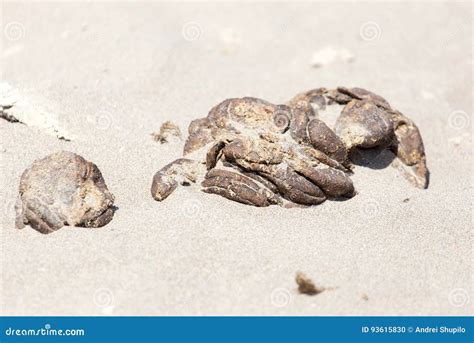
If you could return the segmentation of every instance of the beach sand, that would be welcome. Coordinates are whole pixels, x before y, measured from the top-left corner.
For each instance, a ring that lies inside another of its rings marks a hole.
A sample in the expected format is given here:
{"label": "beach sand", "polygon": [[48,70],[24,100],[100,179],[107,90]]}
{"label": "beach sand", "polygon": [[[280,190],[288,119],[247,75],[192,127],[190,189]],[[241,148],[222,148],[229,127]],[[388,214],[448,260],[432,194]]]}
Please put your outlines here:
{"label": "beach sand", "polygon": [[[472,3],[270,3],[234,3],[90,2],[61,3],[2,2],[1,78],[38,108],[55,115],[71,137],[71,141],[60,140],[38,128],[0,120],[1,152],[1,315],[473,315],[472,250]],[[149,189],[154,172],[181,155],[184,142],[160,144],[150,137],[167,119],[179,125],[184,134],[190,121],[206,115],[210,108],[228,97],[255,96],[280,104],[304,89],[355,85],[378,93],[418,124],[424,140],[432,182],[427,190],[415,189],[391,165],[383,169],[387,155],[376,156],[371,168],[358,165],[352,178],[359,195],[346,202],[329,201],[311,208],[250,207],[200,192],[198,187],[182,187],[162,203],[152,200]],[[14,226],[14,206],[21,174],[34,160],[60,150],[74,151],[98,165],[119,206],[114,218],[106,227],[95,229],[65,227],[50,235],[42,235],[28,227],[18,232]],[[336,59],[315,69],[311,64],[313,54],[326,46],[352,52],[353,60]],[[319,286],[331,289],[313,296],[298,293],[294,277],[301,270]]]}

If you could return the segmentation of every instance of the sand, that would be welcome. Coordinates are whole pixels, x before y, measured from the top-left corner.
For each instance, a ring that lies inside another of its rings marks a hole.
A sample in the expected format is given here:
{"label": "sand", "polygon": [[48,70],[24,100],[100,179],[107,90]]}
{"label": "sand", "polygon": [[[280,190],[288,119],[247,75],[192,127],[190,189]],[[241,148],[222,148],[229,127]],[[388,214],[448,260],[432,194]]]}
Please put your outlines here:
{"label": "sand", "polygon": [[[168,3],[144,2],[2,3],[1,78],[39,108],[56,114],[62,126],[75,137],[69,143],[34,127],[0,120],[1,194],[1,315],[465,315],[473,313],[472,252],[472,3],[277,3]],[[384,153],[374,160],[372,168],[357,166],[353,179],[359,194],[347,202],[330,202],[308,209],[254,208],[203,193],[192,187],[182,188],[162,203],[153,201],[149,192],[152,176],[160,168],[180,155],[184,141],[160,145],[150,136],[167,119],[175,123],[185,132],[190,120],[204,116],[212,106],[229,97],[256,96],[280,104],[304,89],[339,86],[360,86],[381,94],[395,107],[417,122],[424,138],[431,176],[430,188],[422,191],[409,185],[393,167],[382,168],[388,159]],[[21,173],[32,161],[62,149],[78,153],[99,166],[119,208],[111,224],[99,229],[66,227],[49,236],[30,229],[15,231],[13,206]],[[353,61],[337,59],[314,69],[311,56],[327,46],[352,52]],[[295,276],[300,270],[326,291],[313,296],[298,293]]]}

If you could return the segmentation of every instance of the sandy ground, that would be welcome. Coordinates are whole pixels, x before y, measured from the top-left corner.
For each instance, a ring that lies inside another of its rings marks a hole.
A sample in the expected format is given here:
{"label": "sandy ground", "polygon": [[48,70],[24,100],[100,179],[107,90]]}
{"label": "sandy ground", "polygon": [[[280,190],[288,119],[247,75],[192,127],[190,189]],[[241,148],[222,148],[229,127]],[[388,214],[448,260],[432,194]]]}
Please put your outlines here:
{"label": "sandy ground", "polygon": [[[57,114],[61,124],[75,137],[68,143],[35,128],[0,120],[1,148],[1,314],[13,315],[472,315],[473,292],[472,275],[472,4],[386,3],[169,3],[153,2],[133,3],[113,2],[35,3],[5,2],[2,6],[2,80],[17,88],[32,104]],[[183,143],[160,145],[149,137],[167,119],[179,124],[184,132],[192,119],[205,116],[210,108],[225,98],[250,95],[281,103],[300,91],[322,86],[331,87],[340,85],[362,87],[375,91],[416,122],[423,134],[432,178],[429,190],[414,189],[390,166],[384,169],[357,167],[353,179],[359,194],[348,202],[329,202],[309,209],[253,208],[199,192],[196,188],[181,188],[164,203],[154,202],[149,193],[152,174],[180,154]],[[14,230],[14,204],[20,175],[33,160],[62,149],[79,153],[99,166],[119,208],[111,224],[97,230],[66,227],[51,235],[42,235],[29,228],[21,231]],[[351,64],[340,59],[319,68],[311,67],[312,54],[327,46],[346,49],[355,55]],[[297,294],[294,276],[301,270],[321,286],[335,288],[313,297]]]}

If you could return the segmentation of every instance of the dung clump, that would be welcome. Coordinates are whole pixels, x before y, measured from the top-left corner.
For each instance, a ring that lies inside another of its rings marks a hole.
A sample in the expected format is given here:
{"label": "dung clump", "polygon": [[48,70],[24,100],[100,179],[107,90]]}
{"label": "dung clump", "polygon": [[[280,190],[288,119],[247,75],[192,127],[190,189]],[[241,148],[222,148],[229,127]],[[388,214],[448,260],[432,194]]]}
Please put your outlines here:
{"label": "dung clump", "polygon": [[[395,109],[383,97],[364,89],[339,87],[331,90],[319,88],[300,93],[284,104],[275,104],[254,97],[232,98],[223,101],[212,108],[206,117],[193,120],[189,125],[182,156],[158,170],[153,177],[150,194],[156,201],[163,201],[180,185],[198,184],[203,192],[218,195],[237,202],[258,207],[277,205],[287,208],[296,205],[307,206],[318,205],[328,200],[342,200],[351,198],[357,194],[351,179],[354,170],[353,151],[390,151],[393,161],[401,171],[404,177],[416,187],[428,188],[429,177],[423,143],[419,130],[411,120]],[[174,136],[180,135],[176,125],[166,121],[157,134],[153,134],[154,140],[164,143]],[[336,119],[334,124],[323,122],[329,116]]]}
{"label": "dung clump", "polygon": [[173,140],[181,140],[182,136],[181,137],[181,132],[178,126],[170,121],[166,121],[166,122],[162,124],[158,133],[152,133],[151,136],[152,136],[154,141],[159,142],[162,144],[170,142]]}
{"label": "dung clump", "polygon": [[36,161],[24,171],[20,179],[19,194],[16,205],[16,228],[21,229],[28,225],[39,232],[45,234],[51,233],[66,225],[87,227],[94,228],[104,226],[112,220],[115,211],[113,194],[109,191],[99,169],[95,164],[72,152],[61,151]]}
{"label": "dung clump", "polygon": [[311,279],[301,272],[297,272],[295,279],[296,282],[298,286],[298,290],[301,294],[314,295],[318,294],[326,290],[325,288],[321,287],[317,287]]}

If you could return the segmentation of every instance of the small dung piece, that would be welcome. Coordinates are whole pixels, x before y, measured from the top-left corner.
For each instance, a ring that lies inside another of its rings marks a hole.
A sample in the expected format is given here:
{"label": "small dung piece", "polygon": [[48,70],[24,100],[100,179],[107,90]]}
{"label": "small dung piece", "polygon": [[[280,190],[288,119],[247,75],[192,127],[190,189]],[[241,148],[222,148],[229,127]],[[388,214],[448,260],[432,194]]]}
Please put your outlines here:
{"label": "small dung piece", "polygon": [[298,285],[298,291],[303,294],[311,295],[315,295],[320,293],[327,289],[319,287],[317,287],[310,278],[309,278],[304,274],[301,272],[297,272],[295,280]]}
{"label": "small dung piece", "polygon": [[178,138],[176,139],[181,140],[181,132],[178,126],[170,121],[167,121],[161,125],[159,133],[153,133],[151,134],[154,140],[155,141],[159,142],[162,144],[170,142],[173,138]]}
{"label": "small dung piece", "polygon": [[36,161],[22,173],[20,182],[18,199],[15,206],[16,214],[16,229],[23,229],[27,224],[41,233],[46,234],[56,231],[65,225],[88,227],[102,227],[112,220],[114,213],[114,197],[107,187],[100,171],[94,163],[86,161],[83,157],[71,152],[61,151]]}

